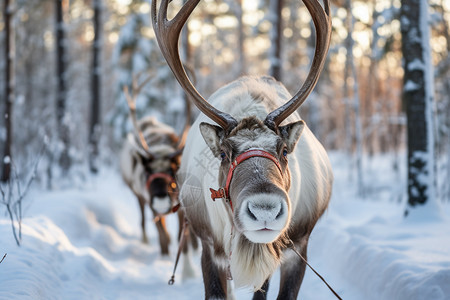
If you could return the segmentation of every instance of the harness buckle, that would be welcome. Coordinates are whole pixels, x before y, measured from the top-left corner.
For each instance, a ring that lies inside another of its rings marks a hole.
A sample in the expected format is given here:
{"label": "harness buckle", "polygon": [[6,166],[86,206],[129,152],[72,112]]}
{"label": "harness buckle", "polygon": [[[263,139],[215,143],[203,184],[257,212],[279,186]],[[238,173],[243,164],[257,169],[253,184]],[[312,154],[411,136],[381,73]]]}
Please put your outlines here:
{"label": "harness buckle", "polygon": [[210,188],[211,195],[211,199],[214,201],[216,200],[214,199],[221,198],[225,200],[228,200],[226,195],[226,191],[225,188],[222,187],[217,190]]}

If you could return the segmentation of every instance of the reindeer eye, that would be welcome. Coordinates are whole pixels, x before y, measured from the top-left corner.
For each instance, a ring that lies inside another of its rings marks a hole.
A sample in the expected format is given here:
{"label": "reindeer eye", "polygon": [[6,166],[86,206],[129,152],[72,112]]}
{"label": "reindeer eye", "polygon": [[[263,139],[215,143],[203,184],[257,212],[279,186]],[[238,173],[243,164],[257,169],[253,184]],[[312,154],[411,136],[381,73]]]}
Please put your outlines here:
{"label": "reindeer eye", "polygon": [[222,160],[225,160],[226,156],[227,155],[223,152],[221,152],[220,156]]}
{"label": "reindeer eye", "polygon": [[288,152],[286,148],[283,150],[283,156],[286,157],[287,157]]}

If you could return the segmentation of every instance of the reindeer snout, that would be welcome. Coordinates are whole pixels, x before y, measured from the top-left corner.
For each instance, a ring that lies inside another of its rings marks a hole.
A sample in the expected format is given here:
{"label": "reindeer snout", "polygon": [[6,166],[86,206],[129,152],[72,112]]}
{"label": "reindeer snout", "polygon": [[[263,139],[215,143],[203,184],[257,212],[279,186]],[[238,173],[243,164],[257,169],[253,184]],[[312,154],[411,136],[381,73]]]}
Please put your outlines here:
{"label": "reindeer snout", "polygon": [[246,197],[240,209],[238,218],[240,224],[239,228],[249,240],[255,243],[267,243],[272,242],[284,231],[287,226],[289,213],[288,212],[287,198],[277,193],[262,193]]}
{"label": "reindeer snout", "polygon": [[247,212],[251,219],[256,221],[267,222],[273,222],[282,215],[282,206],[280,202],[268,203],[248,202],[247,208]]}

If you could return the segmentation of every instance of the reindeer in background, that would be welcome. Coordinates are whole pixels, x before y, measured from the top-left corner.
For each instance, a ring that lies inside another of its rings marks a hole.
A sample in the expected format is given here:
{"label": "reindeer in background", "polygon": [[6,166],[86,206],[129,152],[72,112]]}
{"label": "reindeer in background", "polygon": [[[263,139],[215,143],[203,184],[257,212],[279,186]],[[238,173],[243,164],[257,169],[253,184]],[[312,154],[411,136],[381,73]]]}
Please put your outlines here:
{"label": "reindeer in background", "polygon": [[[138,121],[136,115],[136,97],[144,85],[149,81],[150,77],[138,85],[138,75],[132,80],[132,96],[126,86],[124,90],[130,111],[130,116],[135,130],[128,133],[120,154],[120,168],[123,179],[137,198],[140,207],[141,217],[142,243],[149,243],[146,231],[146,222],[145,215],[146,205],[149,205],[153,215],[159,238],[161,254],[165,255],[169,254],[170,235],[166,227],[165,219],[166,215],[177,211],[179,206],[178,199],[178,188],[174,178],[180,164],[180,159],[189,127],[191,117],[189,101],[186,101],[186,123],[180,138],[175,132],[173,128],[160,122],[153,117],[147,116]],[[180,231],[184,221],[184,215],[183,211],[178,211]]]}
{"label": "reindeer in background", "polygon": [[[182,27],[200,0],[188,0],[172,20],[167,19],[169,0],[162,0],[157,16],[156,0],[153,0],[151,10],[153,27],[163,55],[178,81],[193,102],[204,114],[200,115],[189,132],[178,176],[180,187],[180,200],[192,230],[202,241],[202,256],[201,261],[206,299],[221,299],[232,298],[229,279],[233,279],[235,286],[246,286],[255,290],[254,299],[266,299],[270,276],[281,266],[281,278],[278,299],[296,299],[304,276],[307,248],[309,237],[316,223],[327,207],[331,195],[333,176],[329,160],[323,147],[306,125],[296,111],[312,91],[323,68],[331,37],[331,20],[328,0],[324,0],[323,8],[318,0],[303,0],[312,17],[316,30],[316,50],[306,81],[295,95],[291,96],[283,85],[270,77],[243,77],[219,89],[206,101],[195,88],[184,71],[178,52],[178,39]],[[206,153],[211,153],[214,157],[207,169],[197,161],[207,159]],[[296,257],[293,250],[298,251]]]}

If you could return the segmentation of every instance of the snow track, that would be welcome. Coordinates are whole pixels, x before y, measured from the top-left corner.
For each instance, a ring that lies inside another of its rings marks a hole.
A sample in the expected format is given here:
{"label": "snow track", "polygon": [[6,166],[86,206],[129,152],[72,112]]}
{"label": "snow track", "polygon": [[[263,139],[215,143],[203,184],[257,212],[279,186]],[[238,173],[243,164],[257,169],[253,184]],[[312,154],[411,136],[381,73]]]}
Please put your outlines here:
{"label": "snow track", "polygon": [[[171,275],[177,245],[172,241],[170,257],[160,257],[156,231],[152,224],[147,225],[151,245],[144,245],[140,243],[139,212],[137,202],[116,173],[110,170],[91,181],[87,188],[45,192],[34,187],[25,201],[28,205],[22,225],[22,247],[17,247],[12,234],[9,219],[2,213],[0,220],[0,256],[7,252],[7,256],[0,266],[0,300],[29,299],[195,299],[204,299],[201,275],[199,251],[193,254],[196,277],[185,281],[181,277],[182,261],[177,272],[175,285],[170,287],[167,283]],[[330,208],[315,228],[311,237],[308,252],[309,261],[327,280],[345,300],[373,299],[402,300],[445,300],[450,299],[450,208],[448,204],[443,206],[442,217],[431,220],[418,218],[403,219],[403,204],[392,200],[392,193],[398,190],[398,184],[391,173],[382,185],[390,192],[381,192],[369,200],[358,199],[355,195],[353,188],[348,188],[340,166],[335,164],[336,182]],[[308,269],[298,299],[335,299],[333,295],[321,281]],[[280,272],[276,272],[271,281],[268,299],[276,299]],[[170,215],[167,222],[174,242],[177,232],[177,218]],[[251,292],[247,290],[236,290],[236,299],[251,299]],[[335,163],[341,161],[340,157],[334,158]]]}

